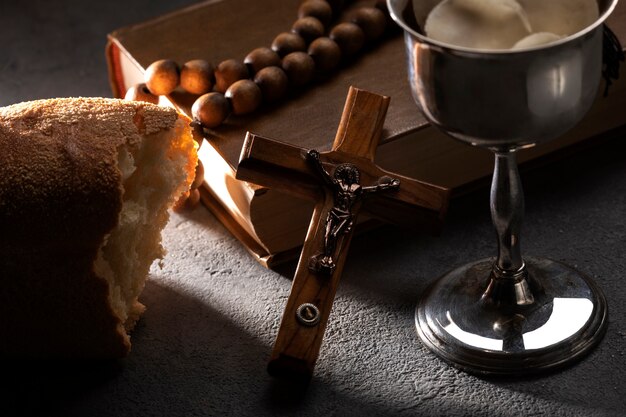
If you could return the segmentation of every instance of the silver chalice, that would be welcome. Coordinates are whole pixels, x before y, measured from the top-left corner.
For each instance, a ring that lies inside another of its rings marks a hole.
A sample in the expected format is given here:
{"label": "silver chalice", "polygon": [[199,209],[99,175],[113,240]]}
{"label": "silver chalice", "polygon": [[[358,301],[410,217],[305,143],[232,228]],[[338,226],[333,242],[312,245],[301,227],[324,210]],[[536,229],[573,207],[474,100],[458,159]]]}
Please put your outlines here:
{"label": "silver chalice", "polygon": [[416,312],[417,330],[423,342],[438,355],[464,370],[482,374],[522,374],[556,368],[579,358],[597,344],[604,334],[607,323],[607,306],[603,294],[590,278],[568,266],[545,258],[523,258],[520,249],[520,236],[524,207],[524,199],[516,161],[516,151],[557,137],[575,125],[586,113],[595,99],[600,82],[602,67],[603,23],[615,6],[618,0],[598,0],[600,16],[593,24],[574,34],[549,44],[518,50],[481,50],[458,47],[433,40],[424,35],[415,16],[426,15],[440,0],[387,0],[392,18],[404,29],[410,87],[418,107],[432,124],[460,141],[489,149],[496,154],[490,201],[492,219],[497,233],[498,247],[497,257],[474,262],[451,271],[433,283],[420,300]]}

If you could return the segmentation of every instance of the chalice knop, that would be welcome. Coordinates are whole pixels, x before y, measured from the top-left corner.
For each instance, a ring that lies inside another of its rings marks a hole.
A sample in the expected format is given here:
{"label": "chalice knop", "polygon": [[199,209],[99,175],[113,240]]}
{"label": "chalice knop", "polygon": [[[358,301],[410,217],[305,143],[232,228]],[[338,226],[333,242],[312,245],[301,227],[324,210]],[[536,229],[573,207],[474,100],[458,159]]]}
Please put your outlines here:
{"label": "chalice knop", "polygon": [[487,374],[521,374],[549,369],[566,364],[588,352],[603,337],[607,323],[607,305],[602,292],[587,276],[562,263],[543,258],[523,258],[520,249],[520,233],[524,208],[524,200],[516,159],[517,150],[554,139],[574,126],[586,113],[596,97],[602,69],[603,23],[616,5],[617,0],[598,0],[600,16],[593,24],[574,34],[549,44],[517,50],[482,50],[458,47],[433,40],[422,34],[416,16],[425,15],[442,0],[387,0],[393,18],[404,30],[410,88],[417,105],[430,123],[460,141],[491,150],[496,156],[489,204],[498,242],[497,257],[477,261],[451,271],[433,283],[420,299],[416,312],[416,323],[419,336],[432,351],[464,370]]}

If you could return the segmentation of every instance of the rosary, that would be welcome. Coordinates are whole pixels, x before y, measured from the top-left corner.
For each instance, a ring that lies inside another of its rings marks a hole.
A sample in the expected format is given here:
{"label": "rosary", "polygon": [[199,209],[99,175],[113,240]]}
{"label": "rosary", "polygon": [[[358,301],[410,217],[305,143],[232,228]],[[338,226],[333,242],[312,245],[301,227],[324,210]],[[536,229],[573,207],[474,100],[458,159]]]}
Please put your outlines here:
{"label": "rosary", "polygon": [[284,98],[289,87],[301,88],[312,82],[316,73],[328,74],[337,68],[342,61],[353,57],[365,47],[366,42],[376,40],[384,34],[387,24],[386,3],[378,0],[375,6],[357,8],[349,17],[349,21],[337,24],[328,31],[328,36],[324,36],[334,17],[340,13],[344,0],[306,0],[299,7],[298,18],[292,26],[291,32],[284,32],[275,37],[270,48],[260,47],[253,50],[241,61],[234,59],[224,60],[215,67],[205,60],[197,59],[186,62],[181,68],[174,60],[164,59],[152,63],[145,72],[145,84],[138,84],[127,91],[126,98],[157,103],[159,95],[169,95],[178,85],[190,93],[199,95],[192,107],[192,118],[204,128],[217,128],[230,114],[239,115],[252,113],[263,103],[274,103]]}
{"label": "rosary", "polygon": [[[314,82],[316,75],[329,75],[342,64],[364,50],[367,43],[381,39],[389,23],[385,0],[377,0],[373,6],[358,7],[348,14],[347,20],[331,27],[331,23],[340,15],[347,0],[306,0],[298,8],[298,18],[293,24],[290,32],[283,32],[276,36],[270,47],[260,47],[251,51],[243,60],[227,59],[215,66],[206,60],[198,59],[191,60],[180,66],[173,60],[163,59],[154,62],[145,70],[145,82],[131,87],[125,95],[126,99],[158,103],[158,96],[169,94],[179,86],[186,91],[198,96],[191,108],[194,125],[204,129],[218,128],[230,115],[242,115],[252,113],[263,104],[274,104],[285,98],[289,88],[296,90],[301,89]],[[196,178],[188,194],[178,202],[179,209],[184,205],[191,209],[198,204],[200,197],[198,189],[203,181],[203,167],[199,162],[196,172]]]}

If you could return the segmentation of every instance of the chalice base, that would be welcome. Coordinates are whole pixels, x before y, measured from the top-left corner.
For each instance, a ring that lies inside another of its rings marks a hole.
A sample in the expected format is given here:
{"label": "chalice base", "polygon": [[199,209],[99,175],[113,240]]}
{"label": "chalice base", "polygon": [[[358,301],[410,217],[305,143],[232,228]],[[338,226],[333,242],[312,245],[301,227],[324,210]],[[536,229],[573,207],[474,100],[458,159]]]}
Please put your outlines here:
{"label": "chalice base", "polygon": [[499,303],[487,289],[493,286],[492,270],[494,259],[485,259],[465,265],[448,273],[432,284],[421,299],[416,310],[416,323],[418,334],[427,347],[439,356],[465,371],[481,374],[522,375],[559,368],[579,359],[600,341],[605,332],[607,324],[607,305],[604,295],[591,279],[570,267],[552,260],[540,258],[527,258],[526,262],[528,286],[532,292],[532,301],[521,304],[515,303]]}

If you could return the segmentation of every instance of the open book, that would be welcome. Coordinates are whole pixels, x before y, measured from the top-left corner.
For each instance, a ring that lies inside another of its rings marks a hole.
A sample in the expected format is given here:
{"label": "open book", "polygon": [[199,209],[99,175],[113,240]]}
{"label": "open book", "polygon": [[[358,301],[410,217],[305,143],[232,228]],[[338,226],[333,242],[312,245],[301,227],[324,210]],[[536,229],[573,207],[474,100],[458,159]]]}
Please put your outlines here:
{"label": "open book", "polygon": [[[408,86],[403,37],[397,29],[380,41],[369,46],[366,51],[325,79],[316,82],[273,107],[265,107],[250,115],[228,118],[225,124],[211,131],[199,150],[206,171],[202,200],[236,237],[267,267],[297,256],[309,223],[313,204],[289,195],[236,180],[234,176],[246,131],[323,152],[329,149],[335,136],[349,85],[392,97],[376,161],[382,168],[451,189],[457,194],[491,175],[493,164],[491,152],[456,142],[428,124],[414,103]],[[143,81],[143,70],[156,59],[169,58],[181,63],[198,57],[216,64],[227,58],[243,59],[253,48],[271,45],[275,36],[290,29],[296,17],[299,2],[287,0],[267,0],[256,2],[244,0],[210,0],[146,22],[119,29],[110,34],[106,51],[112,88],[116,97],[123,97],[129,87]],[[626,74],[611,86],[608,97],[599,96],[586,118],[573,130],[557,140],[520,152],[519,162],[534,160],[571,145],[609,134],[626,124]],[[620,2],[608,23],[622,43],[626,45],[626,4]],[[177,90],[164,100],[188,114],[195,97]]]}

